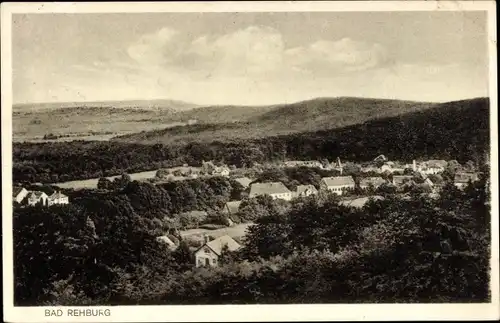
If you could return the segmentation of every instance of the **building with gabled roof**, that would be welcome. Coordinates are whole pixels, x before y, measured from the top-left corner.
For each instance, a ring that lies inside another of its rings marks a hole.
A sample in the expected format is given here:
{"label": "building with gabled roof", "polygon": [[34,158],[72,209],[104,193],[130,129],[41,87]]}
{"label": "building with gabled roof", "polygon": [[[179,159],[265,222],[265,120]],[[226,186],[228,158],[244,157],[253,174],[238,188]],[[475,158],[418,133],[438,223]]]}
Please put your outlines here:
{"label": "building with gabled roof", "polygon": [[47,201],[48,205],[49,206],[57,204],[69,204],[69,197],[59,192],[54,192],[53,194],[49,196]]}
{"label": "building with gabled roof", "polygon": [[28,196],[30,192],[23,187],[14,186],[13,189],[13,201],[19,203],[20,203],[24,200],[26,196]]}
{"label": "building with gabled roof", "polygon": [[279,182],[271,182],[269,183],[256,183],[252,184],[250,189],[249,198],[254,198],[258,196],[264,195],[268,195],[275,199],[292,200],[292,193],[283,183]]}
{"label": "building with gabled roof", "polygon": [[294,194],[298,197],[304,197],[317,194],[318,192],[316,188],[312,185],[298,185],[296,190],[296,194]]}
{"label": "building with gabled roof", "polygon": [[219,265],[219,259],[223,252],[224,248],[231,252],[239,249],[241,245],[228,235],[225,235],[212,240],[205,236],[205,243],[194,253],[195,257],[195,266],[198,267],[208,266],[215,267]]}
{"label": "building with gabled roof", "polygon": [[346,191],[355,189],[355,184],[354,180],[352,176],[338,176],[334,177],[326,177],[322,178],[321,183],[321,189],[327,190],[334,193],[338,195],[343,195]]}
{"label": "building with gabled roof", "polygon": [[43,192],[39,191],[31,191],[29,195],[27,197],[27,201],[28,205],[33,206],[34,206],[40,203],[41,205],[46,206],[48,205],[48,198],[49,198],[47,194]]}

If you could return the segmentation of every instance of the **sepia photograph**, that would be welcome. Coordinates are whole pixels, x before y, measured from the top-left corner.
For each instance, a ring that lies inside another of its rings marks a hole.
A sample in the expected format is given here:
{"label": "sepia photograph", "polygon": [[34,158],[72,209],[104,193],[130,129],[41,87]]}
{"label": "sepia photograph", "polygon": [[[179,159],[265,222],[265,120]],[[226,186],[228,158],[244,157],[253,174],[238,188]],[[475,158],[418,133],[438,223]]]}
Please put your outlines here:
{"label": "sepia photograph", "polygon": [[[296,319],[308,319],[333,318],[334,307],[308,315],[316,306],[350,306],[350,318],[362,318],[363,305],[390,320],[389,304],[455,306],[478,318],[498,318],[498,180],[495,3],[488,1],[444,3],[384,1],[362,8],[363,3],[222,3],[92,4],[2,4],[2,179],[4,263],[4,306],[18,314],[6,317],[13,321],[150,320],[125,315],[121,308],[149,309],[150,316],[170,321],[230,319],[221,313],[235,305],[232,320],[249,320],[262,305],[261,320],[291,317],[265,313],[295,306]],[[425,315],[425,307],[412,314]]]}

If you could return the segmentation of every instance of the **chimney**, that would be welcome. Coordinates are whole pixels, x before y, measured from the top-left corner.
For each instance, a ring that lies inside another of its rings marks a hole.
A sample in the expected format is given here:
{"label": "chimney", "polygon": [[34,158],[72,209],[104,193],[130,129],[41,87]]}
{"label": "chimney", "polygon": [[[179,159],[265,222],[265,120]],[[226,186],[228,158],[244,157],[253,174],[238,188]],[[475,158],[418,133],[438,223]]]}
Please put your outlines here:
{"label": "chimney", "polygon": [[417,169],[416,165],[416,161],[414,159],[413,162],[413,167],[412,165],[413,171],[416,171]]}
{"label": "chimney", "polygon": [[204,236],[204,243],[208,243],[210,241],[210,237],[206,234]]}

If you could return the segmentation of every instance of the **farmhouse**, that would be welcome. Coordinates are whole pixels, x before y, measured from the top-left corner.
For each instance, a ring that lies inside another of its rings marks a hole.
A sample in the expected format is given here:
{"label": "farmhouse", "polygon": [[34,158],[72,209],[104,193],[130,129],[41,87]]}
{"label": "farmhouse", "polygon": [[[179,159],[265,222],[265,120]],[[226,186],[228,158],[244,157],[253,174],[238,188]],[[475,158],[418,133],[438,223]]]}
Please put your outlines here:
{"label": "farmhouse", "polygon": [[362,189],[366,189],[370,187],[377,188],[387,182],[381,177],[368,177],[360,180],[360,188]]}
{"label": "farmhouse", "polygon": [[349,190],[353,190],[355,187],[355,183],[352,176],[339,176],[335,177],[328,177],[322,178],[321,183],[321,188],[327,190],[341,196],[345,192]]}
{"label": "farmhouse", "polygon": [[219,265],[219,259],[226,246],[228,251],[235,251],[241,247],[234,239],[227,235],[225,235],[210,241],[209,237],[205,235],[205,243],[194,253],[195,257],[195,266],[198,267],[208,266],[215,267]]}
{"label": "farmhouse", "polygon": [[298,185],[296,191],[296,196],[299,197],[304,197],[316,194],[318,193],[316,188],[312,185]]}
{"label": "farmhouse", "polygon": [[292,200],[292,193],[283,183],[279,182],[272,182],[270,183],[255,183],[251,185],[250,191],[249,198],[253,198],[257,196],[264,195],[270,195],[274,199]]}
{"label": "farmhouse", "polygon": [[32,191],[28,196],[27,202],[29,206],[34,206],[40,203],[41,205],[46,206],[47,206],[48,202],[48,198],[49,198],[47,194],[43,192],[37,191]]}
{"label": "farmhouse", "polygon": [[454,179],[454,183],[457,188],[462,189],[467,186],[469,182],[474,182],[478,180],[478,175],[475,173],[457,173]]}
{"label": "farmhouse", "polygon": [[21,203],[26,196],[28,196],[29,192],[29,191],[22,187],[13,187],[13,201],[18,202],[16,203]]}
{"label": "farmhouse", "polygon": [[53,194],[49,196],[47,201],[49,206],[57,204],[69,204],[69,197],[59,192],[54,192]]}

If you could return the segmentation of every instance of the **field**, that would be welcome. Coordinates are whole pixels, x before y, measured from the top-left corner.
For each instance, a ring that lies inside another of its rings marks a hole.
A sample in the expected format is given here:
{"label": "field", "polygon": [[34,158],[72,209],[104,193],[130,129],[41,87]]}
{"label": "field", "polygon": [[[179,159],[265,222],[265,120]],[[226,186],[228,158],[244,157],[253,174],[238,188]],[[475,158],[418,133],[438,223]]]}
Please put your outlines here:
{"label": "field", "polygon": [[149,131],[184,124],[170,121],[171,116],[180,111],[186,111],[197,106],[182,102],[163,100],[157,102],[153,101],[96,102],[80,103],[62,103],[19,105],[13,106],[13,141],[48,141],[43,137],[50,135],[51,141],[86,140],[108,140],[113,136],[145,131]]}

